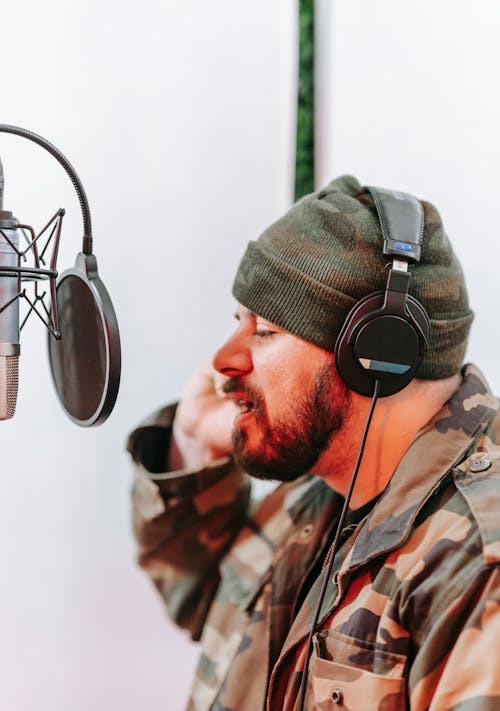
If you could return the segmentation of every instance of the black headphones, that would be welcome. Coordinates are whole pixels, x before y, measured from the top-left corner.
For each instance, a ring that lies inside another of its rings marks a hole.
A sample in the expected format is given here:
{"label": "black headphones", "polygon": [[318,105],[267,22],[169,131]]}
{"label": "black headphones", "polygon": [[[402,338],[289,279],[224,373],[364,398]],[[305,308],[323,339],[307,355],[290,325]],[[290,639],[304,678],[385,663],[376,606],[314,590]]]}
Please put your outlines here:
{"label": "black headphones", "polygon": [[366,186],[374,200],[383,235],[383,254],[392,259],[385,291],[375,292],[366,296],[351,309],[335,343],[335,356],[337,370],[348,387],[360,395],[373,396],[376,379],[380,382],[380,397],[388,396],[399,392],[414,378],[429,343],[430,321],[425,309],[417,299],[408,294],[410,275],[407,264],[419,262],[424,223],[423,208],[421,202],[411,195],[386,189]]}

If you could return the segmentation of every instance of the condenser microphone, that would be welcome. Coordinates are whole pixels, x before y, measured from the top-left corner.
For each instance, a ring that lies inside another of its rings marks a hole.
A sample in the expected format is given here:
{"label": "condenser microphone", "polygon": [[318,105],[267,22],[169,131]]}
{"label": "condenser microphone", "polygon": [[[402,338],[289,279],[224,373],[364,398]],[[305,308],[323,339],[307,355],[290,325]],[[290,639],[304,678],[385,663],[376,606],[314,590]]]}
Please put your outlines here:
{"label": "condenser microphone", "polygon": [[3,210],[3,201],[4,181],[3,168],[0,161],[0,421],[12,418],[15,412],[18,388],[18,363],[20,350],[19,337],[19,279],[13,271],[2,271],[3,268],[11,269],[19,266],[19,238],[17,230],[17,223],[10,212]]}

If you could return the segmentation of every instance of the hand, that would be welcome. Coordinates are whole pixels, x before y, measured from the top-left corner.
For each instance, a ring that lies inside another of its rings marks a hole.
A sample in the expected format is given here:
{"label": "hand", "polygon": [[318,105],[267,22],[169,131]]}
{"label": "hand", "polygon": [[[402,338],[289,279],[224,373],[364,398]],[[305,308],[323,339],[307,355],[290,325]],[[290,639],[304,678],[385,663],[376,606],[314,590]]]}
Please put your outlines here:
{"label": "hand", "polygon": [[173,427],[173,431],[168,464],[169,470],[173,471],[184,468],[197,469],[207,465],[210,461],[232,454],[231,435],[234,419],[238,412],[237,407],[219,390],[225,378],[214,370],[210,362],[206,362],[190,379],[177,409]]}

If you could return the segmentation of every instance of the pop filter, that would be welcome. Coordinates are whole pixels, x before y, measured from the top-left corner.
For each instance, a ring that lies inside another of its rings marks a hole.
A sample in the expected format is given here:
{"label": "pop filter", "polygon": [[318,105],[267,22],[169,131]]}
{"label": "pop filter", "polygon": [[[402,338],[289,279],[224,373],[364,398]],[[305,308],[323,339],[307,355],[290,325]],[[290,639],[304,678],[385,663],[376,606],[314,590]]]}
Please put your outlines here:
{"label": "pop filter", "polygon": [[77,424],[84,427],[101,424],[110,415],[118,395],[121,367],[121,353],[118,326],[112,302],[104,285],[98,275],[95,255],[78,253],[74,268],[66,271],[58,278],[56,286],[56,299],[61,337],[58,341],[48,335],[49,362],[56,391],[62,406],[70,418]]}

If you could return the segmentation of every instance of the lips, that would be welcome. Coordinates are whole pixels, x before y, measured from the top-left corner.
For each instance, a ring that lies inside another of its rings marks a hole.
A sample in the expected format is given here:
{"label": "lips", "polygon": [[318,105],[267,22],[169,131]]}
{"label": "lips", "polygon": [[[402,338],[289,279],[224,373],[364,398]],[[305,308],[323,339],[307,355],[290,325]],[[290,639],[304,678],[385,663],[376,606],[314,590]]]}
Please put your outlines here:
{"label": "lips", "polygon": [[254,402],[248,398],[244,396],[239,393],[232,393],[228,396],[234,403],[238,409],[240,414],[245,414],[251,412],[254,408]]}
{"label": "lips", "polygon": [[224,383],[221,389],[224,394],[233,402],[238,411],[235,421],[239,422],[248,416],[254,417],[260,420],[264,415],[263,400],[258,390],[242,382],[240,378],[235,377],[230,379]]}

